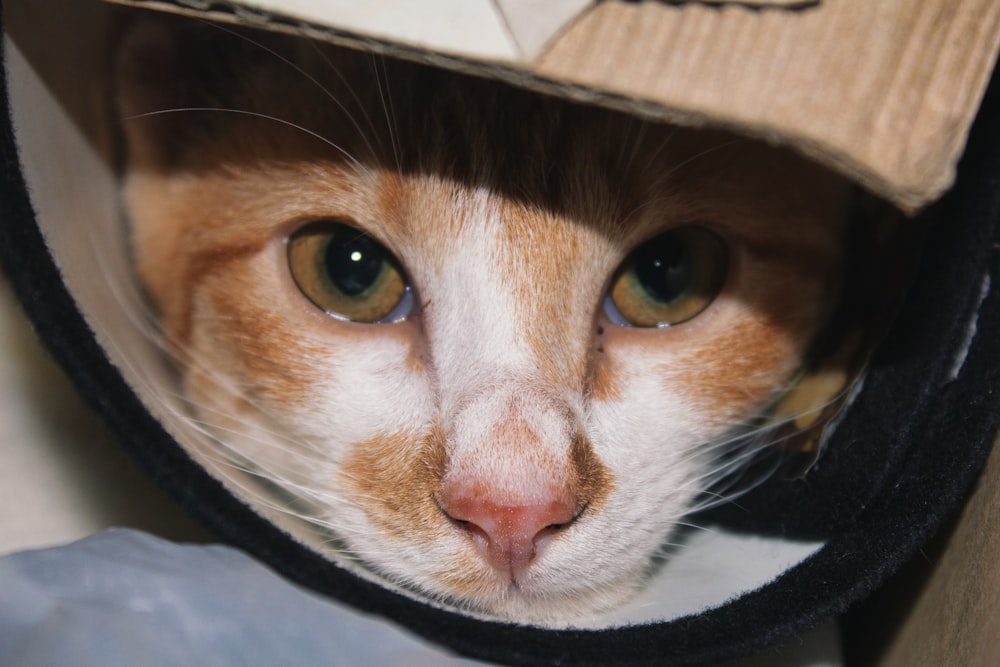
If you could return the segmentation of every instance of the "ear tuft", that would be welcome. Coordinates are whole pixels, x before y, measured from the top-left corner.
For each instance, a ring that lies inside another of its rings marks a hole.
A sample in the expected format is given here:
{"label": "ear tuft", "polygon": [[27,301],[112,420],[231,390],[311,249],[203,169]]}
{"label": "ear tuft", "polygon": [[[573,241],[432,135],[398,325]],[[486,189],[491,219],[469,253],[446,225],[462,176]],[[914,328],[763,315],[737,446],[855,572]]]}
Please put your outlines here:
{"label": "ear tuft", "polygon": [[231,41],[226,33],[210,25],[169,16],[144,13],[125,17],[121,22],[113,62],[113,84],[115,109],[124,130],[130,162],[149,161],[166,164],[177,158],[184,135],[192,129],[191,115],[173,110],[215,106],[220,81],[233,80],[222,45]]}
{"label": "ear tuft", "polygon": [[117,108],[123,117],[128,118],[169,108],[177,103],[173,93],[183,80],[187,64],[183,62],[183,52],[180,48],[180,25],[175,21],[165,18],[144,17],[124,22],[114,62],[115,86]]}

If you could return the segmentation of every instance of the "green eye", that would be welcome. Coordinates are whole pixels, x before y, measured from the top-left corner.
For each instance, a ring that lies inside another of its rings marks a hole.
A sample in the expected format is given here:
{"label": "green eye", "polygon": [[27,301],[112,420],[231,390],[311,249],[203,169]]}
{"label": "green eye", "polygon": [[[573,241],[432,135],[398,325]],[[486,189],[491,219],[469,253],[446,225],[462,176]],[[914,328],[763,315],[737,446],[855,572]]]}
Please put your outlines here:
{"label": "green eye", "polygon": [[380,244],[363,232],[345,224],[331,221],[320,221],[310,224],[292,235],[288,242],[288,260],[292,276],[297,286],[312,303],[334,317],[357,322],[370,323],[394,322],[404,319],[412,309],[413,300],[412,293],[395,258]]}
{"label": "green eye", "polygon": [[621,326],[650,327],[666,327],[686,321],[701,313],[717,296],[724,282],[727,270],[727,247],[715,233],[700,227],[685,227],[667,231],[639,246],[628,258],[616,275],[604,304],[605,313],[612,322]]}

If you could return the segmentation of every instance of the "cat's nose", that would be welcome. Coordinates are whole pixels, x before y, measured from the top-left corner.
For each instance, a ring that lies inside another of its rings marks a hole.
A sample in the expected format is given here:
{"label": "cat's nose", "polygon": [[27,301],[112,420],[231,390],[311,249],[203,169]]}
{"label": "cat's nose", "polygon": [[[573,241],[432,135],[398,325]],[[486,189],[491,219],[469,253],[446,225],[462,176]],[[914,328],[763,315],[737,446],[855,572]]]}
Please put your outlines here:
{"label": "cat's nose", "polygon": [[576,516],[576,504],[565,494],[554,491],[543,495],[533,494],[531,500],[520,502],[507,498],[503,501],[495,501],[480,487],[475,491],[447,494],[440,504],[442,509],[453,521],[470,535],[480,553],[493,568],[515,579],[529,566],[553,536],[572,522]]}

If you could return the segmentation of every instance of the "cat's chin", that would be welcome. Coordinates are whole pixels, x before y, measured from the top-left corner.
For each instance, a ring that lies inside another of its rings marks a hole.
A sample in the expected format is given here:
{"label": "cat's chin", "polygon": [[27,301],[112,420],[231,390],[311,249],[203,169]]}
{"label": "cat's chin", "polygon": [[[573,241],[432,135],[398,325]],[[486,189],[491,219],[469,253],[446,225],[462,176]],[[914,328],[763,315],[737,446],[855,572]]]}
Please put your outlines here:
{"label": "cat's chin", "polygon": [[452,599],[437,600],[444,603],[446,607],[487,620],[552,628],[588,627],[599,617],[622,607],[640,591],[640,582],[637,578],[631,581],[624,581],[615,586],[563,593],[532,593],[516,586],[509,587],[505,592],[486,599],[457,601]]}
{"label": "cat's chin", "polygon": [[488,585],[481,585],[476,593],[466,590],[459,593],[436,586],[429,587],[412,584],[412,577],[407,577],[411,584],[404,587],[409,593],[432,604],[486,620],[551,628],[588,627],[605,614],[616,611],[636,596],[642,589],[645,573],[623,572],[614,580],[592,581],[583,576],[566,582],[561,586],[552,581],[537,583],[492,580]]}

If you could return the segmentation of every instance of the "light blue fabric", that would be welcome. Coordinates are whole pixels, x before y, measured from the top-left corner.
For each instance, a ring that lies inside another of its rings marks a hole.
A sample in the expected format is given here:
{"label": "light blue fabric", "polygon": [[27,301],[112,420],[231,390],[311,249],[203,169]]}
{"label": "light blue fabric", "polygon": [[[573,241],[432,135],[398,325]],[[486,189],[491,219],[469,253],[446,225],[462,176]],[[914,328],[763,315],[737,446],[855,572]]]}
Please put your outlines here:
{"label": "light blue fabric", "polygon": [[273,666],[343,665],[472,667],[481,663],[454,658],[388,623],[358,613],[298,588],[237,550],[219,545],[177,545],[134,530],[113,529],[64,547],[16,553],[0,559],[0,665],[108,667],[179,667],[224,665]]}

